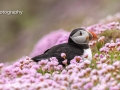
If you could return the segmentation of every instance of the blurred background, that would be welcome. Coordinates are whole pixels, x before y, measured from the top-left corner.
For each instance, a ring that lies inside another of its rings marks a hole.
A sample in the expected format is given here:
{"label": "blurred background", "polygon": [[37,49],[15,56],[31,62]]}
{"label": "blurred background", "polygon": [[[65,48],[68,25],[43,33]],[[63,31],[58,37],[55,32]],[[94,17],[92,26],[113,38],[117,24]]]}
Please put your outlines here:
{"label": "blurred background", "polygon": [[37,41],[46,34],[50,33],[52,31],[57,30],[61,28],[69,31],[74,28],[84,26],[88,26],[99,22],[99,20],[104,18],[109,15],[113,15],[118,12],[120,12],[120,0],[23,0],[0,0],[0,11],[4,10],[9,11],[14,11],[16,10],[23,11],[22,15],[0,15],[0,62],[7,62],[9,61],[16,60],[22,56],[27,55],[29,55]]}

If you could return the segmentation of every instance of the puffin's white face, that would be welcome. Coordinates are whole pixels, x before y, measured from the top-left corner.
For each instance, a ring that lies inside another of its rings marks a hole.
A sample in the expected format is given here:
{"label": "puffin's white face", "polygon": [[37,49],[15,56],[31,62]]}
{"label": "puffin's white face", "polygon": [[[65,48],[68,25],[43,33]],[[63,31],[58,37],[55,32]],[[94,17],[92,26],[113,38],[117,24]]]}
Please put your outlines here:
{"label": "puffin's white face", "polygon": [[83,30],[78,30],[75,34],[70,37],[75,43],[80,44],[87,44],[89,41],[89,36],[90,38],[89,34],[90,35],[87,31]]}

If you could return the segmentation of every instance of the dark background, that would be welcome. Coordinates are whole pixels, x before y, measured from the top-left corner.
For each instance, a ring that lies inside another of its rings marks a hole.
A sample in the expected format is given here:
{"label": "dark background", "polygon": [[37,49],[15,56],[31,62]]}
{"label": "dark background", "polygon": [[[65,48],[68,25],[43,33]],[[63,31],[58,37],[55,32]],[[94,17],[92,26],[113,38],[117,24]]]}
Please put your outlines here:
{"label": "dark background", "polygon": [[8,11],[8,10],[12,11],[16,10],[23,11],[23,15],[0,15],[0,62],[7,62],[18,59],[22,56],[27,55],[29,55],[37,41],[43,36],[48,33],[55,30],[62,28],[69,31],[70,30],[76,27],[84,26],[88,26],[99,22],[99,20],[104,18],[109,15],[113,15],[118,12],[120,11],[120,0],[0,0],[0,11],[4,10]]}

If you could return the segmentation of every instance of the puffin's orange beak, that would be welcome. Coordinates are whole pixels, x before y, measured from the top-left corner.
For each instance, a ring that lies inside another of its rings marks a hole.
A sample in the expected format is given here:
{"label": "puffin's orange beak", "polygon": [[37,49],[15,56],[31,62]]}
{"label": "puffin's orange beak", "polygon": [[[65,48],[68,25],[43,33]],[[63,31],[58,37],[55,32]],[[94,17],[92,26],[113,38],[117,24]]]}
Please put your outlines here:
{"label": "puffin's orange beak", "polygon": [[92,31],[88,31],[92,36],[92,40],[94,40],[98,39],[98,36]]}

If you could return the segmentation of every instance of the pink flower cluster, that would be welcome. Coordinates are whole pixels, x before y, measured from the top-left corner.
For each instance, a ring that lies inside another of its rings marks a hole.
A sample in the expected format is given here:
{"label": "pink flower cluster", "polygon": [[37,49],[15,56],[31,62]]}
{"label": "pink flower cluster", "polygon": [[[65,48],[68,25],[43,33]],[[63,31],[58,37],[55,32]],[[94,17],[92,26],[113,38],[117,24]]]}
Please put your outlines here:
{"label": "pink flower cluster", "polygon": [[[82,57],[78,56],[75,56],[73,60],[71,60],[70,65],[65,64],[67,63],[66,55],[65,53],[61,53],[61,57],[65,59],[62,63],[66,65],[66,67],[64,67],[58,64],[58,60],[54,57],[50,58],[50,60],[42,60],[37,63],[32,61],[30,57],[26,57],[22,58],[19,60],[8,66],[6,66],[2,63],[0,63],[0,90],[120,90],[120,38],[116,39],[116,42],[112,41],[108,43],[104,43],[105,36],[101,36],[97,41],[93,41],[89,44],[91,47],[94,46],[97,48],[95,44],[102,43],[101,45],[103,45],[97,52],[93,52],[93,60],[91,61],[87,60],[82,60]],[[33,51],[30,56],[34,56],[42,53],[47,49],[55,45],[67,42],[69,35],[69,33],[64,31],[59,30],[59,31],[54,32],[49,35],[44,37],[41,41],[38,42]],[[120,30],[120,24],[117,22],[111,22],[113,23],[103,24],[98,24],[87,27],[86,29],[89,30],[96,32],[98,34],[106,30],[111,30],[115,29]],[[86,57],[88,56],[84,56],[84,58]]]}
{"label": "pink flower cluster", "polygon": [[118,22],[110,22],[112,23],[102,24],[96,24],[88,27],[85,29],[95,32],[97,34],[101,34],[103,32],[107,30],[120,30],[120,23]]}
{"label": "pink flower cluster", "polygon": [[[92,62],[88,60],[83,61],[81,58],[82,57],[77,56],[72,60],[70,65],[69,65],[64,68],[60,65],[58,65],[58,62],[56,58],[51,58],[50,61],[46,60],[43,60],[38,63],[38,64],[34,62],[28,57],[23,58],[9,66],[5,67],[4,66],[1,62],[0,67],[1,72],[0,77],[0,90],[53,90],[97,90],[104,90],[108,89],[109,90],[118,90],[120,87],[120,82],[119,84],[120,78],[119,72],[120,68],[120,61],[118,60],[113,60],[112,63],[107,63],[110,61],[103,55],[97,55],[93,56],[97,58],[92,60]],[[99,63],[97,65],[97,62],[101,62]]]}

